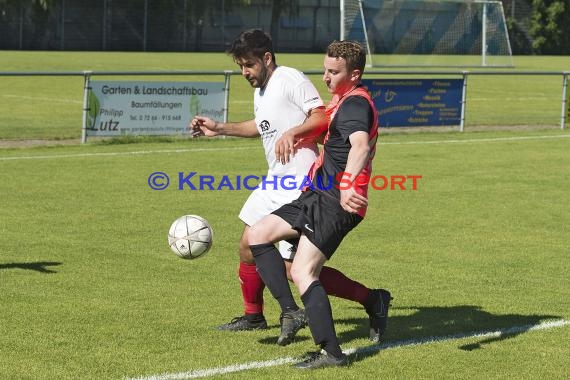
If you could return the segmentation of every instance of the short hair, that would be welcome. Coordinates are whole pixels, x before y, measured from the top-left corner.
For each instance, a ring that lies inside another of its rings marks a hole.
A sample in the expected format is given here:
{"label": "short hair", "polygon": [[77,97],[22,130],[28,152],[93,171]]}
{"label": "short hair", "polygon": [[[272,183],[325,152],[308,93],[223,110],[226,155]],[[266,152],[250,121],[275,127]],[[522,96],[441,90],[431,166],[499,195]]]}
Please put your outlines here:
{"label": "short hair", "polygon": [[335,58],[343,58],[346,62],[348,72],[357,69],[363,74],[366,63],[366,52],[364,47],[360,43],[353,41],[333,41],[327,48],[326,54],[330,57]]}
{"label": "short hair", "polygon": [[242,32],[237,37],[232,43],[227,52],[230,55],[236,60],[237,59],[247,58],[252,56],[256,58],[263,59],[266,52],[271,53],[273,62],[275,62],[275,56],[271,36],[267,33],[260,29],[250,29]]}

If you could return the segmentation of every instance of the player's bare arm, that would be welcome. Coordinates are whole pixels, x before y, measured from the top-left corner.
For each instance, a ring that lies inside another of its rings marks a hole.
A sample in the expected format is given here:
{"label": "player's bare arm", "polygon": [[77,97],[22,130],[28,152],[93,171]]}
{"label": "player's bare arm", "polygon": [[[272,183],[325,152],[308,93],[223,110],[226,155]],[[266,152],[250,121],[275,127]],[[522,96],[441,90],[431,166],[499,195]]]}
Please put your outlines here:
{"label": "player's bare arm", "polygon": [[190,124],[193,137],[204,136],[210,137],[220,135],[243,137],[256,137],[260,135],[256,127],[255,120],[251,120],[240,122],[232,122],[228,123],[218,122],[204,116],[195,115]]}
{"label": "player's bare arm", "polygon": [[316,140],[325,133],[328,125],[328,121],[323,107],[319,107],[311,110],[308,117],[302,124],[292,128],[285,132],[276,142],[275,149],[276,159],[283,164],[288,163],[290,159],[295,153],[298,142],[302,140]]}
{"label": "player's bare arm", "polygon": [[[369,134],[362,131],[358,131],[351,134],[349,138],[351,145],[345,170],[345,172],[350,174],[347,179],[352,183],[367,164],[371,150],[369,144]],[[368,202],[367,198],[355,192],[354,186],[349,187],[342,187],[340,191],[340,203],[342,208],[347,211],[353,213],[357,213],[360,208],[367,206]]]}

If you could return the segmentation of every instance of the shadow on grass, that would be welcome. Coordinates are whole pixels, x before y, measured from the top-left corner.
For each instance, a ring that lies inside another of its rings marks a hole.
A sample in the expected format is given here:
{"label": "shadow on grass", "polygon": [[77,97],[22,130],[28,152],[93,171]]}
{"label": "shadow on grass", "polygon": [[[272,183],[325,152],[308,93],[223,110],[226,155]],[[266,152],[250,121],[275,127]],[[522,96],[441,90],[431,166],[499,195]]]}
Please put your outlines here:
{"label": "shadow on grass", "polygon": [[[384,349],[397,347],[401,347],[440,341],[465,339],[476,340],[474,342],[458,345],[459,349],[469,351],[480,349],[487,345],[515,337],[548,320],[562,319],[560,316],[548,315],[493,314],[485,311],[480,306],[468,305],[446,307],[428,306],[392,307],[391,311],[400,310],[413,311],[408,315],[397,315],[389,317],[387,331],[381,343],[357,349],[351,356],[350,360],[354,362],[375,354]],[[340,343],[344,345],[353,340],[360,339],[368,335],[368,319],[348,319],[335,321],[337,325],[344,324],[354,325],[355,329],[342,332],[339,336]]]}
{"label": "shadow on grass", "polygon": [[[469,339],[470,343],[460,342],[458,349],[469,351],[480,349],[487,345],[515,337],[546,321],[561,320],[561,316],[547,315],[494,314],[484,311],[480,306],[468,305],[457,306],[426,306],[392,307],[390,311],[403,310],[407,315],[393,315],[389,317],[387,331],[381,343],[366,346],[351,350],[349,356],[350,362],[356,362],[372,356],[385,349],[453,340]],[[367,317],[363,310],[363,318],[336,319],[335,324],[340,331],[340,325],[347,325],[353,328],[345,329],[337,335],[341,344],[344,348],[352,341],[368,337],[369,331],[369,325]],[[269,336],[258,341],[263,344],[276,344],[277,336]],[[308,336],[297,336],[294,342],[312,342],[312,338]]]}
{"label": "shadow on grass", "polygon": [[42,273],[57,273],[57,271],[45,268],[51,266],[58,266],[62,264],[61,262],[33,262],[29,263],[12,263],[0,264],[0,270],[7,269],[18,269],[31,270],[36,271]]}
{"label": "shadow on grass", "polygon": [[[277,341],[278,337],[277,335],[280,333],[276,333],[278,334],[259,339],[258,342],[262,344],[273,345],[277,345]],[[312,338],[309,336],[296,336],[294,341],[294,345],[295,343],[306,342],[312,342]]]}

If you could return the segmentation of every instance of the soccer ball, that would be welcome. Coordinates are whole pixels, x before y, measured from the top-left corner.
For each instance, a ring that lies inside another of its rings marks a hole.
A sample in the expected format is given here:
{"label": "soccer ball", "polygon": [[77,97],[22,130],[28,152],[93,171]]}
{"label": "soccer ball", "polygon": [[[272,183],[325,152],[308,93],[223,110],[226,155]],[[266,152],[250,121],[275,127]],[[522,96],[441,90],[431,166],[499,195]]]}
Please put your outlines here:
{"label": "soccer ball", "polygon": [[168,242],[171,250],[180,257],[186,259],[194,259],[202,256],[206,254],[212,246],[213,238],[213,230],[207,221],[201,217],[196,215],[184,215],[173,222],[169,230],[168,237]]}

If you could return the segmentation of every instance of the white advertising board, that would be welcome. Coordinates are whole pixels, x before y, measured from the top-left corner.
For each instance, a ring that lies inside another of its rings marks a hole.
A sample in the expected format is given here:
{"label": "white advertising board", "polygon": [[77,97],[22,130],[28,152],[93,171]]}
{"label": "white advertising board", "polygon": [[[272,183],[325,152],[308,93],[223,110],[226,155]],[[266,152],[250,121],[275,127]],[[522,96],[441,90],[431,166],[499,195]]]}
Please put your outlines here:
{"label": "white advertising board", "polygon": [[86,136],[156,135],[188,134],[187,126],[194,115],[198,114],[206,116],[218,121],[222,121],[224,113],[224,83],[198,82],[151,82],[129,81],[91,81],[90,85],[86,126]]}

